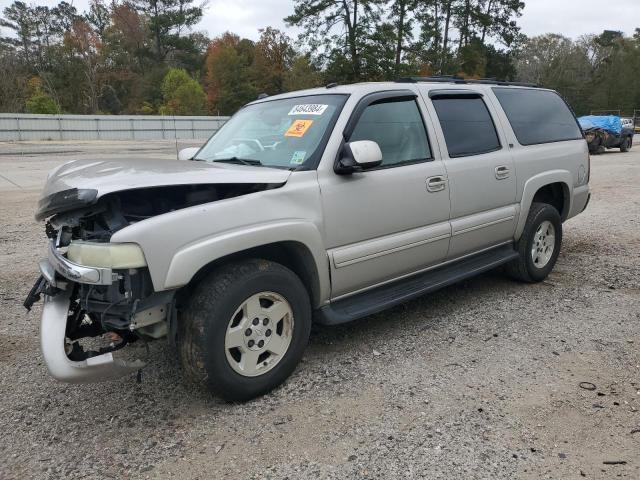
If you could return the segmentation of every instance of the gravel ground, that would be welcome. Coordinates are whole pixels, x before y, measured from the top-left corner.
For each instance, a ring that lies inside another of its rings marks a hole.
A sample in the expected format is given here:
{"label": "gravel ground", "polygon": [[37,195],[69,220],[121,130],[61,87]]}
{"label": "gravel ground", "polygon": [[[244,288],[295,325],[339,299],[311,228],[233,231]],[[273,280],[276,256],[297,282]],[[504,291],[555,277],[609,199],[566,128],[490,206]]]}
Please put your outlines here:
{"label": "gravel ground", "polygon": [[[140,385],[132,377],[95,385],[65,385],[48,377],[38,349],[39,306],[28,316],[20,305],[37,275],[36,262],[44,246],[43,226],[32,219],[35,203],[47,170],[71,158],[113,158],[123,155],[176,157],[172,143],[62,143],[2,144],[0,167],[0,478],[210,478],[335,479],[353,478],[506,479],[640,478],[640,145],[626,155],[615,151],[592,158],[592,201],[584,214],[566,223],[563,248],[557,266],[547,281],[534,285],[514,283],[496,271],[344,327],[314,329],[305,358],[288,383],[271,394],[245,404],[226,404],[186,384],[165,342],[152,343],[151,360]],[[593,382],[595,391],[582,389],[579,382]]]}

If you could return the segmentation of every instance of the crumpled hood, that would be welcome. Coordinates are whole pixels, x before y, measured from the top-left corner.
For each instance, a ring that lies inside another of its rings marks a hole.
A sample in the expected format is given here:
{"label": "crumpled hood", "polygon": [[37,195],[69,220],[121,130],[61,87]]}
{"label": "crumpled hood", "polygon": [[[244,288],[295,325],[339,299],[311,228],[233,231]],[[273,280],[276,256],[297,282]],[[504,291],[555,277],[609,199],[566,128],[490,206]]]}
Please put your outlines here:
{"label": "crumpled hood", "polygon": [[47,179],[40,201],[36,219],[42,219],[56,212],[68,210],[81,203],[87,205],[93,203],[103,196],[113,192],[144,188],[176,185],[215,184],[284,184],[292,172],[288,170],[265,167],[192,161],[137,159],[130,159],[121,161],[102,161],[80,160],[67,163],[51,171]]}
{"label": "crumpled hood", "polygon": [[139,188],[174,185],[239,183],[257,183],[274,184],[286,182],[291,172],[287,170],[272,168],[218,163],[214,164],[198,161],[133,159],[120,161],[102,161],[80,160],[67,163],[52,171],[49,175],[43,193],[43,197],[68,189],[94,189],[98,191],[97,198],[112,192]]}

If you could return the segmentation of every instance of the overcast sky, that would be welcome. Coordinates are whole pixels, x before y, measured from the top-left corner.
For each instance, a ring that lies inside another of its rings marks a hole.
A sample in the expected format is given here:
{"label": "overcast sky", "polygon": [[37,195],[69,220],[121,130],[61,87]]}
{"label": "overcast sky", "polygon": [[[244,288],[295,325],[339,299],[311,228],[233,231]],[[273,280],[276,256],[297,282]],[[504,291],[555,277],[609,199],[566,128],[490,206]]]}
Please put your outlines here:
{"label": "overcast sky", "polygon": [[[518,22],[525,34],[531,36],[550,32],[561,33],[574,39],[584,34],[599,33],[604,29],[621,30],[627,35],[631,35],[636,27],[640,27],[640,0],[525,0],[526,7]],[[282,19],[292,13],[294,0],[209,0],[204,17],[196,29],[206,31],[211,38],[229,30],[245,38],[258,39],[258,29],[270,26],[287,30]],[[66,0],[72,3],[81,11],[87,8],[89,0]],[[49,0],[41,0],[36,2],[25,0],[25,2],[54,6],[59,1]],[[12,0],[0,0],[0,9],[12,4]],[[291,31],[292,36],[297,35],[297,31]]]}

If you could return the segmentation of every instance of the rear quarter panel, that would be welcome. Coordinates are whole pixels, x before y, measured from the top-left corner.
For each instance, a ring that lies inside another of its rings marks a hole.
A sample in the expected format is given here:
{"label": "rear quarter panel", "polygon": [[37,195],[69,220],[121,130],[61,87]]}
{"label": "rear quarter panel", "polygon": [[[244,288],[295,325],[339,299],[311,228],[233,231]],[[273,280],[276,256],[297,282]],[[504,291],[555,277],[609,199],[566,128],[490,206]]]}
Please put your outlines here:
{"label": "rear quarter panel", "polygon": [[508,119],[491,89],[487,89],[486,93],[496,108],[501,123],[505,132],[514,160],[516,175],[516,201],[520,203],[520,214],[515,236],[517,240],[522,233],[532,200],[537,190],[547,184],[561,182],[567,187],[569,205],[565,205],[565,211],[564,220],[582,211],[574,202],[586,203],[585,190],[588,194],[587,181],[588,177],[589,159],[588,145],[585,139],[579,139],[531,145],[523,145],[519,143]]}

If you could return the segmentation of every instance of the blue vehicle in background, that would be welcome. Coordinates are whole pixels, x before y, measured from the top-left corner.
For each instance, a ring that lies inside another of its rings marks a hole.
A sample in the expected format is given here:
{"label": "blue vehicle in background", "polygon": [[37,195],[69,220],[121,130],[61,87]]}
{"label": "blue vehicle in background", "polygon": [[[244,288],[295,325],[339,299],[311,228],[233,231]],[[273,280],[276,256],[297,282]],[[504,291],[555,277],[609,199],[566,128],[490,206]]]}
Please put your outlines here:
{"label": "blue vehicle in background", "polygon": [[590,115],[577,118],[588,142],[589,152],[593,154],[600,153],[604,153],[606,149],[619,148],[621,152],[628,152],[632,147],[634,131],[633,126],[623,123],[621,118],[615,115],[601,116]]}

